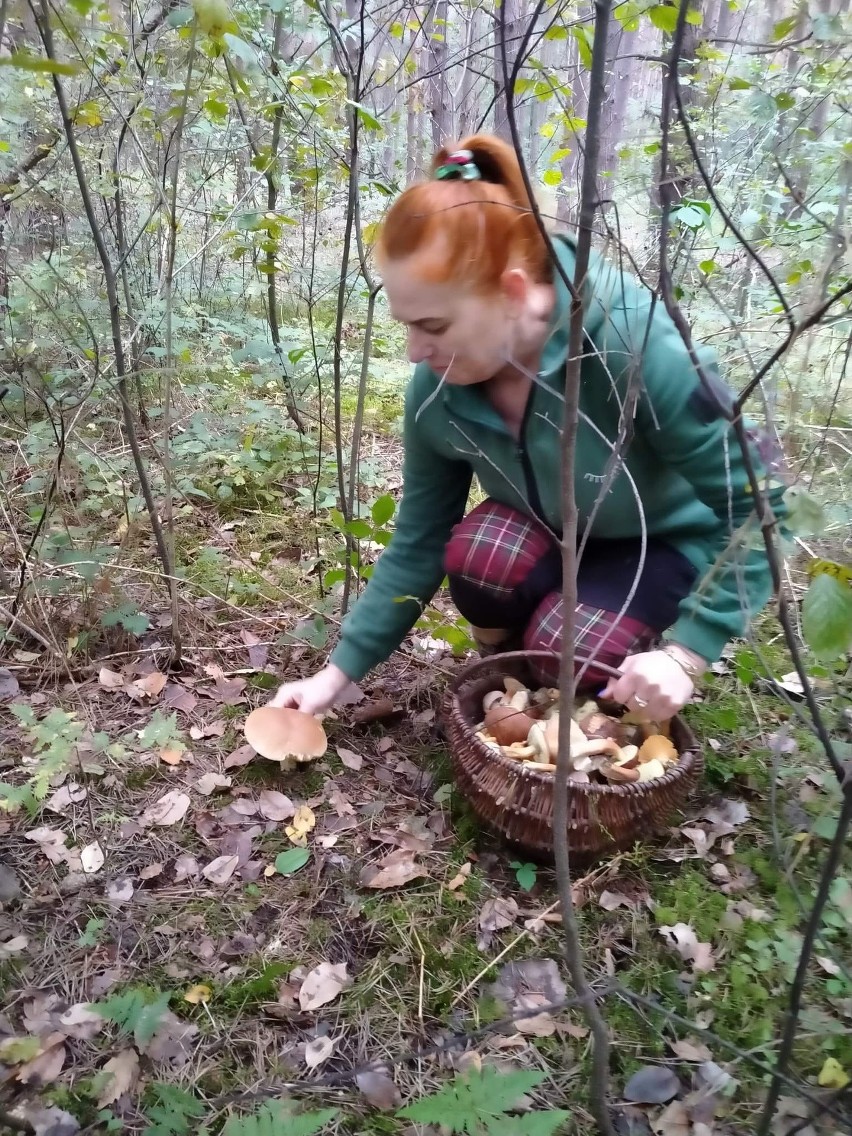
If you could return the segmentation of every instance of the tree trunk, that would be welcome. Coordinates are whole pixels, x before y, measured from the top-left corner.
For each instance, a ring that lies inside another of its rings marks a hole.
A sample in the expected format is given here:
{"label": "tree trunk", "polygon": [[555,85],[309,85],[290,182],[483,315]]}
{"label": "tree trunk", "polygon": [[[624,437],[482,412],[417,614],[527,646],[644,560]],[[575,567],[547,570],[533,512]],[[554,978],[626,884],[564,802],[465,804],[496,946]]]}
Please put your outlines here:
{"label": "tree trunk", "polygon": [[499,16],[495,14],[493,75],[494,93],[494,133],[511,143],[512,139],[507,112],[507,97],[513,97],[513,91],[506,91],[506,83],[510,82],[512,71],[527,23],[521,17],[522,0],[503,0],[504,22],[501,29]]}
{"label": "tree trunk", "polygon": [[433,151],[439,148],[451,139],[453,130],[449,91],[446,71],[447,47],[447,0],[438,0],[431,13],[431,17],[426,32],[428,50],[423,51],[429,73],[428,88],[428,95]]}

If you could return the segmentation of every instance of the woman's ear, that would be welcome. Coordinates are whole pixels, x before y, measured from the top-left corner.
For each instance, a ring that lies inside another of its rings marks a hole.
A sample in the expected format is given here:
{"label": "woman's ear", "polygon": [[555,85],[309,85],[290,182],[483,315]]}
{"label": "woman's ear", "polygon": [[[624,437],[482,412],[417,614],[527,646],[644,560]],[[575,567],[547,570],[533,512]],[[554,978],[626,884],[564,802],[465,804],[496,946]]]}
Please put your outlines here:
{"label": "woman's ear", "polygon": [[529,288],[529,278],[524,269],[517,267],[506,269],[502,274],[500,280],[501,291],[508,303],[511,315],[518,316],[524,308],[527,299]]}

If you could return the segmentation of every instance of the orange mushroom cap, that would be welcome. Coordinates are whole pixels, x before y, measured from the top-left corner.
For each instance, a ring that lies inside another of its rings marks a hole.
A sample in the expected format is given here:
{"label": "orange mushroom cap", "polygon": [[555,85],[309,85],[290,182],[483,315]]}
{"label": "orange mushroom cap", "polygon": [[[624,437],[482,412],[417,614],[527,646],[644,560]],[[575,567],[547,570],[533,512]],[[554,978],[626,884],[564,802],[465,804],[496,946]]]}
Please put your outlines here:
{"label": "orange mushroom cap", "polygon": [[327,751],[328,741],[321,722],[313,716],[291,708],[263,706],[251,712],[245,722],[244,733],[249,744],[262,756],[275,761],[283,762],[288,759],[309,760],[322,756]]}

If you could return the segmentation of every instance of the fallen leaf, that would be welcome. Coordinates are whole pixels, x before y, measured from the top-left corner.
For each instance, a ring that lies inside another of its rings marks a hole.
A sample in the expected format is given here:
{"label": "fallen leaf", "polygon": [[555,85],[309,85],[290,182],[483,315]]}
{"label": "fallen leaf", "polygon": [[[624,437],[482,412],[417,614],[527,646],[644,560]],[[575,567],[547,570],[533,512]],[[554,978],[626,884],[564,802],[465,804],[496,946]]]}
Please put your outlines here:
{"label": "fallen leaf", "polygon": [[146,866],[146,867],[140,870],[139,877],[142,880],[147,880],[155,878],[161,874],[164,868],[164,864],[158,862]]}
{"label": "fallen leaf", "polygon": [[296,808],[291,800],[281,792],[269,789],[261,790],[259,801],[259,811],[264,818],[273,821],[282,821],[294,817],[296,813]]}
{"label": "fallen leaf", "polygon": [[160,760],[169,765],[174,766],[180,764],[184,758],[189,756],[188,751],[182,746],[173,746],[160,749],[159,754]]}
{"label": "fallen leaf", "polygon": [[203,1004],[209,1001],[213,992],[211,986],[204,984],[195,984],[188,989],[183,997],[183,1001],[193,1005]]}
{"label": "fallen leaf", "polygon": [[310,852],[307,848],[295,847],[281,853],[276,857],[273,870],[283,875],[290,875],[303,868],[310,858]]}
{"label": "fallen leaf", "polygon": [[240,635],[241,639],[248,649],[248,655],[251,666],[257,670],[263,670],[266,664],[268,656],[268,645],[260,641],[259,637],[247,629],[242,629]]}
{"label": "fallen leaf", "polygon": [[125,684],[124,691],[133,701],[141,701],[147,698],[154,700],[163,690],[167,681],[167,676],[158,672],[152,672]]}
{"label": "fallen leaf", "polygon": [[81,1041],[90,1041],[105,1028],[107,1021],[104,1016],[92,1009],[89,1003],[78,1003],[73,1005],[59,1017],[60,1027],[65,1035]]}
{"label": "fallen leaf", "polygon": [[829,975],[836,976],[841,974],[841,967],[826,956],[816,956],[816,961]]}
{"label": "fallen leaf", "polygon": [[98,680],[101,687],[105,689],[122,689],[125,684],[125,679],[121,674],[103,666],[99,672]]}
{"label": "fallen leaf", "polygon": [[195,784],[195,789],[204,795],[208,796],[217,791],[222,791],[231,787],[232,779],[214,772],[209,772],[202,775]]}
{"label": "fallen leaf", "polygon": [[685,1061],[694,1062],[708,1061],[712,1059],[712,1054],[707,1046],[694,1039],[684,1039],[677,1041],[671,1045],[672,1050],[676,1056]]}
{"label": "fallen leaf", "polygon": [[303,1011],[314,1010],[334,1000],[351,981],[347,974],[346,964],[333,964],[324,961],[308,973],[299,991],[299,1004]]}
{"label": "fallen leaf", "polygon": [[43,1087],[53,1082],[61,1072],[66,1058],[65,1039],[63,1033],[50,1034],[44,1043],[44,1049],[33,1059],[18,1067],[16,1077],[19,1082],[30,1085],[35,1088]]}
{"label": "fallen leaf", "polygon": [[392,703],[388,698],[382,698],[371,702],[355,710],[352,715],[352,721],[361,724],[367,724],[386,719],[393,716],[396,712]]}
{"label": "fallen leaf", "polygon": [[155,1061],[168,1064],[172,1071],[186,1064],[192,1053],[192,1040],[198,1032],[198,1027],[179,1018],[167,1009],[161,1016],[154,1036],[145,1044],[138,1047],[141,1053]]}
{"label": "fallen leaf", "polygon": [[207,865],[202,871],[202,875],[213,883],[218,884],[224,884],[232,877],[239,864],[239,855],[224,855],[216,858]]}
{"label": "fallen leaf", "polygon": [[204,738],[215,737],[223,737],[227,727],[227,722],[223,719],[218,719],[213,722],[205,725],[199,726],[195,725],[190,728],[190,737],[194,740],[200,740]]}
{"label": "fallen leaf", "polygon": [[175,882],[180,882],[186,879],[197,878],[200,873],[199,865],[197,859],[193,856],[188,854],[184,854],[176,858],[175,863]]}
{"label": "fallen leaf", "polygon": [[7,903],[17,898],[21,893],[21,886],[19,877],[15,870],[6,864],[0,862],[0,903]]}
{"label": "fallen leaf", "polygon": [[39,1101],[30,1100],[21,1102],[10,1109],[10,1115],[25,1121],[28,1126],[26,1130],[34,1136],[73,1136],[80,1131],[80,1124],[71,1114],[57,1107],[43,1107]]}
{"label": "fallen leaf", "polygon": [[605,890],[600,893],[599,900],[600,907],[607,911],[612,911],[621,906],[632,908],[634,904],[630,897],[621,893]]}
{"label": "fallen leaf", "polygon": [[335,786],[328,795],[328,802],[335,812],[339,817],[355,815],[355,810],[348,798]]}
{"label": "fallen leaf", "polygon": [[710,943],[703,943],[698,940],[695,931],[688,925],[681,922],[672,926],[663,926],[659,927],[659,933],[665,937],[668,943],[676,948],[682,959],[692,963],[693,969],[697,972],[706,972],[711,971],[715,968],[716,960],[712,953],[712,949]]}
{"label": "fallen leaf", "polygon": [[185,793],[178,790],[171,790],[145,809],[140,818],[140,824],[145,825],[170,826],[180,821],[185,815],[190,805],[190,797]]}
{"label": "fallen leaf", "polygon": [[818,1076],[818,1084],[823,1087],[839,1090],[843,1090],[850,1083],[850,1077],[835,1057],[827,1057]]}
{"label": "fallen leaf", "polygon": [[389,1111],[397,1109],[402,1103],[401,1093],[391,1078],[384,1072],[371,1071],[357,1074],[355,1078],[356,1086],[368,1102],[373,1107],[382,1111]]}
{"label": "fallen leaf", "polygon": [[120,1052],[106,1063],[100,1074],[104,1079],[97,1105],[99,1109],[105,1108],[119,1099],[123,1095],[132,1091],[138,1081],[139,1073],[139,1056],[136,1050],[131,1047]]}
{"label": "fallen leaf", "polygon": [[196,709],[198,701],[197,696],[180,683],[167,683],[160,701],[162,705],[190,714]]}
{"label": "fallen leaf", "polygon": [[292,819],[292,824],[285,828],[285,832],[292,843],[304,847],[307,843],[307,835],[316,826],[316,818],[311,808],[306,805],[302,805],[296,811]]}
{"label": "fallen leaf", "polygon": [[103,866],[105,861],[105,856],[103,850],[98,842],[93,842],[80,850],[80,859],[83,872],[87,874],[93,874],[100,870]]}
{"label": "fallen leaf", "polygon": [[226,757],[223,762],[223,768],[227,769],[244,766],[253,760],[257,752],[251,746],[244,744],[239,747]]}
{"label": "fallen leaf", "polygon": [[496,897],[486,901],[479,916],[479,928],[484,931],[493,932],[513,925],[519,914],[518,905],[512,897],[504,898]]}
{"label": "fallen leaf", "polygon": [[[658,1136],[695,1136],[688,1110],[683,1102],[675,1100],[671,1102],[652,1124],[653,1132]],[[649,1102],[653,1103],[663,1103],[661,1102]]]}
{"label": "fallen leaf", "polygon": [[6,1065],[15,1065],[22,1064],[35,1058],[42,1050],[42,1043],[38,1037],[8,1037],[0,1040],[0,1062]]}
{"label": "fallen leaf", "polygon": [[10,701],[18,696],[20,692],[20,687],[17,679],[7,667],[0,667],[0,702]]}
{"label": "fallen leaf", "polygon": [[45,800],[45,807],[50,811],[62,814],[73,804],[78,804],[86,800],[87,794],[86,788],[70,780],[67,784],[61,786]]}
{"label": "fallen leaf", "polygon": [[344,766],[354,771],[360,771],[363,765],[363,757],[352,751],[342,747],[338,747],[336,752]]}
{"label": "fallen leaf", "polygon": [[469,861],[462,865],[459,871],[447,885],[448,890],[454,891],[462,887],[469,877],[472,869],[472,863]]}
{"label": "fallen leaf", "polygon": [[332,1054],[336,1045],[335,1040],[327,1036],[314,1038],[306,1044],[305,1051],[305,1063],[309,1069],[314,1069],[326,1061]]}
{"label": "fallen leaf", "polygon": [[42,852],[51,863],[56,864],[62,863],[66,860],[68,853],[66,846],[66,835],[58,829],[46,827],[40,827],[26,834],[26,839],[37,844]]}
{"label": "fallen leaf", "polygon": [[681,1084],[676,1074],[670,1069],[659,1065],[642,1067],[629,1079],[624,1089],[624,1098],[634,1103],[655,1104],[666,1103],[676,1096],[681,1089]]}
{"label": "fallen leaf", "polygon": [[359,878],[361,886],[374,889],[382,889],[402,886],[417,878],[428,876],[428,871],[424,866],[415,862],[415,853],[403,848],[394,851],[374,865],[366,865],[361,871]]}
{"label": "fallen leaf", "polygon": [[5,959],[21,953],[28,947],[29,939],[23,935],[18,935],[0,943],[0,959]]}
{"label": "fallen leaf", "polygon": [[557,963],[552,959],[527,959],[519,962],[509,963],[502,967],[495,982],[488,987],[489,994],[514,1017],[520,1011],[530,1010],[529,1016],[514,1020],[514,1028],[528,1036],[548,1037],[556,1032],[557,1025],[549,1009],[544,1009],[565,1000],[567,989],[560,975]]}

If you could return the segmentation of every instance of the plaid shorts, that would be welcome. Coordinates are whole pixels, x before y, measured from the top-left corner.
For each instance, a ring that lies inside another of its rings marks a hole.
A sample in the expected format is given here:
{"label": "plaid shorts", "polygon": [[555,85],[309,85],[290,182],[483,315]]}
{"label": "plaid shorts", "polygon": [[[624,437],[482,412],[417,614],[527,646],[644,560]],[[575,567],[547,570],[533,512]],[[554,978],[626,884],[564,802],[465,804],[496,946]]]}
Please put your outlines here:
{"label": "plaid shorts", "polygon": [[[445,551],[445,567],[452,597],[461,614],[476,627],[505,629],[510,633],[500,649],[543,650],[560,657],[563,630],[561,549],[555,536],[545,526],[506,505],[488,500],[471,511],[456,527]],[[650,649],[676,617],[679,601],[693,585],[695,570],[679,553],[661,541],[649,541],[639,586],[624,615],[618,614],[631,587],[639,554],[639,541],[613,541],[589,540],[578,568],[575,636],[578,665],[587,659],[616,668],[628,654]],[[595,684],[606,679],[605,673],[591,665],[584,670],[583,679]],[[558,679],[558,662],[544,669],[539,677],[554,684]]]}

